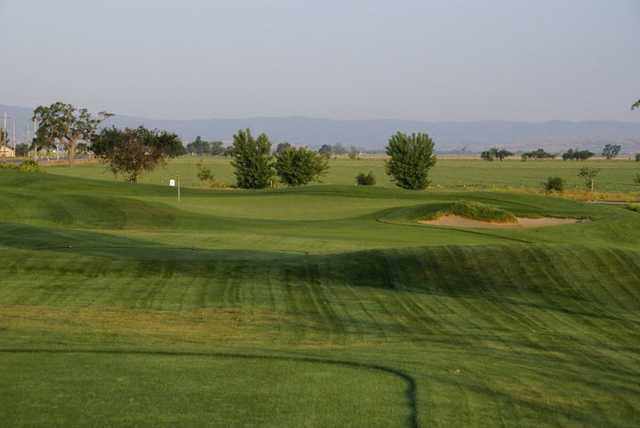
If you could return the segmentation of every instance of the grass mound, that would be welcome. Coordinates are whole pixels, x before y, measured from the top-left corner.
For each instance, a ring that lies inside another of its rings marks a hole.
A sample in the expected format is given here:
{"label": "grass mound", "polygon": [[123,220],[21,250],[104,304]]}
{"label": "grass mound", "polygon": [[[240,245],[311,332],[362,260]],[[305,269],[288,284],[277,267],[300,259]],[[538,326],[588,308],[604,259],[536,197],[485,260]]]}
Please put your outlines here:
{"label": "grass mound", "polygon": [[423,220],[435,220],[441,217],[449,215],[453,215],[480,221],[502,223],[517,223],[517,219],[515,215],[505,210],[481,203],[477,202],[457,201],[450,204],[445,208],[428,214]]}

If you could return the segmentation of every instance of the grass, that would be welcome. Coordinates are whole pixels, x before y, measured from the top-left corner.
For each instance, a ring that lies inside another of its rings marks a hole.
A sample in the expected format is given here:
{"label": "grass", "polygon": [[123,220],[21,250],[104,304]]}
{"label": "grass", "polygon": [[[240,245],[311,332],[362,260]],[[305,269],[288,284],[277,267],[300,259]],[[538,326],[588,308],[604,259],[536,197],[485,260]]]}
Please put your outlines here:
{"label": "grass", "polygon": [[[76,178],[54,174],[26,174],[2,170],[0,178],[0,365],[0,417],[7,426],[53,425],[212,426],[635,426],[640,414],[640,215],[622,206],[599,206],[525,193],[462,191],[412,192],[389,188],[331,184],[258,192],[185,189],[181,203],[169,187]],[[523,216],[588,217],[592,222],[539,229],[474,231],[414,225],[412,219],[462,200]]]}
{"label": "grass", "polygon": [[459,216],[480,221],[500,223],[517,223],[517,218],[513,214],[505,210],[497,208],[490,205],[477,202],[456,201],[426,215],[421,219],[432,220],[437,219],[444,216],[451,215]]}
{"label": "grass", "polygon": [[[500,190],[535,189],[541,191],[543,183],[550,175],[564,178],[567,192],[583,192],[585,183],[577,175],[581,167],[588,166],[598,168],[602,170],[596,183],[596,190],[601,192],[640,193],[640,186],[634,183],[634,178],[640,170],[640,163],[629,160],[597,160],[581,162],[556,160],[530,161],[509,160],[501,162],[491,162],[469,159],[439,159],[433,170],[432,179],[434,188],[449,190]],[[207,188],[197,178],[196,163],[201,160],[203,165],[211,169],[217,180],[231,184],[235,182],[230,161],[222,157],[207,157],[201,158],[187,156],[171,161],[168,165],[142,177],[141,182],[149,184],[168,185],[168,180],[179,174],[184,187]],[[323,184],[340,185],[355,185],[355,178],[358,173],[371,171],[374,175],[378,186],[387,187],[395,187],[384,171],[384,160],[379,158],[357,160],[343,159],[331,160],[329,174],[323,178]],[[100,164],[80,164],[76,166],[57,165],[46,168],[52,173],[69,176],[105,180],[117,180],[110,171]]]}

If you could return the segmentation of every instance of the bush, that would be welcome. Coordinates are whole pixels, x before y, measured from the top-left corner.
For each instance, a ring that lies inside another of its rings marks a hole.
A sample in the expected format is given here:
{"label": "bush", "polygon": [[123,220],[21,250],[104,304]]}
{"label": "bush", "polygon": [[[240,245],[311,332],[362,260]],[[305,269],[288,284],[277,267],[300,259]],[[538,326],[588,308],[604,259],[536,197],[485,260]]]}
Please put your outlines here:
{"label": "bush", "polygon": [[436,158],[433,153],[434,149],[434,144],[431,138],[427,134],[423,133],[409,135],[399,132],[391,137],[386,148],[386,153],[390,158],[386,163],[386,171],[392,178],[396,185],[402,188],[414,190],[420,190],[426,188],[430,183],[428,176],[429,170],[436,164]]}
{"label": "bush", "polygon": [[564,180],[560,177],[549,177],[543,184],[544,188],[546,192],[563,192],[564,190],[565,184]]}
{"label": "bush", "polygon": [[201,162],[196,163],[197,172],[197,176],[200,181],[205,182],[210,182],[214,180],[215,180],[214,174],[212,172],[210,168],[203,166],[205,165]]}
{"label": "bush", "polygon": [[371,186],[376,184],[376,180],[375,177],[371,171],[367,174],[361,173],[356,176],[356,181],[357,185],[364,186]]}
{"label": "bush", "polygon": [[326,173],[329,167],[326,159],[321,155],[303,147],[297,148],[289,147],[276,154],[275,168],[280,180],[290,186],[295,186],[304,185],[316,180]]}
{"label": "bush", "polygon": [[0,164],[0,169],[9,169],[27,173],[38,173],[42,171],[38,163],[32,160],[28,160],[18,164]]}

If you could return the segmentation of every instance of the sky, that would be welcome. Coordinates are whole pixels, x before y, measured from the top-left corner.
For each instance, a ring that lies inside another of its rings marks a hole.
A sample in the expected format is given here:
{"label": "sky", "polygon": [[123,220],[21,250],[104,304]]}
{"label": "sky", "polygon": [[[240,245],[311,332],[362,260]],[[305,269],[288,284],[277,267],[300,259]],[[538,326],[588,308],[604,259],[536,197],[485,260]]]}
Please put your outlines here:
{"label": "sky", "polygon": [[0,103],[30,107],[60,100],[97,111],[106,109],[115,113],[162,119],[227,118],[298,116],[341,119],[402,119],[436,121],[516,120],[521,121],[572,120],[609,120],[640,121],[640,111],[630,112],[630,105],[640,97],[640,0],[312,0],[111,0],[107,2],[80,0],[0,0]]}

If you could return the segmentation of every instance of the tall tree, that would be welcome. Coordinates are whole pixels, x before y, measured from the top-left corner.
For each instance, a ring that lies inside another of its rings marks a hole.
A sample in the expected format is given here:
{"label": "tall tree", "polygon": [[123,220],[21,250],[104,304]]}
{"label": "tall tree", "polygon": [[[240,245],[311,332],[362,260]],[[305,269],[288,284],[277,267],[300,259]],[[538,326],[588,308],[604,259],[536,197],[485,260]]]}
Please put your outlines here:
{"label": "tall tree", "polygon": [[85,109],[76,109],[73,105],[57,102],[49,106],[40,106],[34,110],[33,119],[37,121],[39,127],[34,139],[34,145],[36,149],[45,148],[51,148],[57,143],[62,145],[67,151],[69,164],[73,163],[78,143],[82,141],[90,141],[94,136],[99,125],[106,119],[112,115],[111,113],[101,112],[94,116]]}
{"label": "tall tree", "polygon": [[143,127],[120,130],[114,127],[102,130],[98,135],[94,136],[91,149],[99,159],[106,163],[114,174],[124,174],[129,182],[136,183],[139,177],[143,172],[152,170],[160,164],[164,164],[167,159],[176,157],[185,153],[184,147],[177,135],[163,131],[152,131]]}
{"label": "tall tree", "polygon": [[283,143],[279,143],[276,147],[275,153],[278,154],[283,152],[291,148],[292,148],[291,144],[287,142],[281,142]]}
{"label": "tall tree", "polygon": [[399,187],[416,190],[426,188],[430,183],[428,178],[429,170],[436,164],[436,158],[434,154],[434,144],[431,138],[425,133],[415,133],[409,136],[403,133],[399,132],[391,137],[386,148],[386,153],[390,158],[386,163],[386,170]]}
{"label": "tall tree", "polygon": [[317,180],[328,171],[328,163],[325,157],[308,149],[303,147],[297,148],[289,147],[276,154],[275,169],[282,182],[290,186],[295,186],[304,185]]}
{"label": "tall tree", "polygon": [[233,158],[231,163],[234,168],[238,187],[250,189],[257,189],[269,186],[274,175],[273,162],[273,158],[271,155],[271,144],[268,138],[265,134],[260,134],[255,140],[252,135],[250,129],[240,130],[234,136],[234,142],[231,148],[230,153]]}
{"label": "tall tree", "polygon": [[617,144],[606,144],[603,149],[602,154],[606,159],[612,159],[616,157],[617,157],[621,150],[622,146]]}
{"label": "tall tree", "polygon": [[189,153],[198,155],[199,156],[211,153],[210,152],[210,143],[204,140],[198,135],[195,140],[187,145],[186,149]]}

